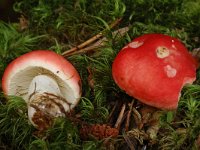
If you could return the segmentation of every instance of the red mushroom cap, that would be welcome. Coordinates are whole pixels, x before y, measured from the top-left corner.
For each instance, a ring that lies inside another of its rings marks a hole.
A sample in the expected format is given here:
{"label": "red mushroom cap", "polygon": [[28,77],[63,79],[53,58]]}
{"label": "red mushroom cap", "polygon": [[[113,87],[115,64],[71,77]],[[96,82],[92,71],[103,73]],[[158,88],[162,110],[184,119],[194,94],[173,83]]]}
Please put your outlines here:
{"label": "red mushroom cap", "polygon": [[112,73],[114,80],[119,87],[123,90],[129,95],[134,97],[144,103],[158,108],[165,109],[176,109],[177,107],[182,87],[187,83],[192,83],[196,78],[196,73],[197,63],[194,58],[190,55],[188,51],[182,43],[177,39],[166,35],[160,34],[146,34],[142,36],[135,39],[121,50],[118,54],[113,63],[112,68]]}
{"label": "red mushroom cap", "polygon": [[52,51],[48,50],[37,50],[30,52],[23,55],[17,58],[9,64],[4,73],[2,80],[2,88],[5,94],[7,95],[11,95],[22,96],[27,103],[28,99],[28,88],[30,84],[32,79],[36,76],[42,74],[47,74],[57,81],[60,86],[60,90],[64,98],[66,98],[71,105],[71,108],[75,106],[78,102],[80,98],[81,94],[81,82],[80,77],[78,73],[71,63],[61,56]]}

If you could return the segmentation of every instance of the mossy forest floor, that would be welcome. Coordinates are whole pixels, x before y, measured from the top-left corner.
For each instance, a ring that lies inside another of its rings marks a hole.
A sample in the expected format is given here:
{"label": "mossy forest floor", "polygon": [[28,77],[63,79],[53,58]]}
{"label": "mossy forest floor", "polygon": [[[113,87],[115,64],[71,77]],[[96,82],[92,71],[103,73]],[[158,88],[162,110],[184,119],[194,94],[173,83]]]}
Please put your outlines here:
{"label": "mossy forest floor", "polygon": [[[0,149],[11,150],[23,149],[38,150],[73,150],[77,149],[92,150],[98,149],[122,150],[154,150],[158,149],[163,150],[200,150],[200,73],[197,69],[197,79],[192,85],[188,85],[183,88],[181,97],[179,103],[178,109],[174,111],[167,111],[155,109],[140,103],[137,99],[130,97],[115,84],[112,78],[111,69],[112,63],[116,55],[121,49],[125,45],[137,36],[147,33],[163,33],[180,39],[191,52],[196,48],[200,47],[200,0],[53,0],[49,1],[43,0],[18,0],[12,6],[13,10],[20,17],[13,20],[0,21],[0,76],[2,77],[4,71],[9,62],[21,55],[32,50],[43,49],[48,49],[65,56],[77,69],[82,79],[82,97],[77,107],[65,118],[56,118],[52,127],[44,131],[39,131],[30,124],[27,118],[27,107],[25,102],[19,97],[11,96],[7,98],[1,92],[0,99]],[[124,108],[124,117],[121,118],[121,124],[116,123],[117,119],[120,115],[122,108]],[[76,47],[93,37],[94,41],[83,46]],[[115,135],[115,126],[120,133],[113,137],[106,136],[109,135]],[[127,128],[126,117],[130,123]],[[98,44],[96,42],[104,37]],[[108,135],[103,131],[109,131]],[[102,38],[94,36],[97,35]]]}

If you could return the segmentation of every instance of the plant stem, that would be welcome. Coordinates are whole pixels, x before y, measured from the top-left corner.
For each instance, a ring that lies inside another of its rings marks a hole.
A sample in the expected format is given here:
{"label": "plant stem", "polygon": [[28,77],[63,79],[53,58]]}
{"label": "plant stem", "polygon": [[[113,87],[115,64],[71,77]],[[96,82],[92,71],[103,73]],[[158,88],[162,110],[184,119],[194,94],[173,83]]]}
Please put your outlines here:
{"label": "plant stem", "polygon": [[111,112],[108,117],[107,122],[110,123],[111,123],[112,117],[117,107],[118,103],[118,101],[115,102],[117,103],[115,103],[113,108],[112,108]]}
{"label": "plant stem", "polygon": [[101,48],[104,46],[102,45],[96,46],[95,44],[95,46],[91,46],[78,50],[72,52],[66,53],[64,53],[66,54],[62,56],[66,57],[71,56],[77,54],[86,53],[90,51],[92,51],[96,49]]}
{"label": "plant stem", "polygon": [[102,37],[102,33],[100,33],[96,35],[91,38],[83,43],[75,47],[71,48],[71,49],[66,51],[61,54],[65,57],[69,54],[75,52],[80,49],[88,45],[101,37]]}
{"label": "plant stem", "polygon": [[[66,57],[77,54],[85,53],[95,50],[99,48],[101,48],[105,47],[105,43],[104,42],[109,40],[105,37],[101,39],[100,39],[90,46],[89,46],[85,48],[75,50],[71,51],[72,50],[66,51],[66,53],[62,56]],[[121,36],[121,37],[125,35],[125,34],[129,29],[129,27],[123,27],[125,28],[121,28],[117,30],[112,33],[113,36]],[[74,49],[73,47],[72,49]]]}
{"label": "plant stem", "polygon": [[127,115],[125,127],[125,131],[128,131],[129,130],[130,120],[132,109],[134,101],[133,99],[131,103],[129,103],[129,110]]}
{"label": "plant stem", "polygon": [[115,128],[119,129],[121,125],[123,116],[124,116],[124,113],[126,108],[126,104],[123,104],[123,105],[120,112],[117,120],[114,126]]}
{"label": "plant stem", "polygon": [[137,119],[137,122],[136,123],[139,129],[141,129],[142,118],[141,114],[137,111],[137,109],[133,107],[132,109],[133,113],[135,119]]}
{"label": "plant stem", "polygon": [[[75,47],[71,48],[71,49],[64,52],[61,54],[65,57],[69,55],[68,54],[72,53],[80,49],[81,49],[95,41],[103,36],[103,33],[101,32],[99,33],[86,41],[83,43],[82,43],[79,45]],[[116,26],[122,19],[123,18],[120,18],[116,20],[110,25],[110,28],[112,28]]]}
{"label": "plant stem", "polygon": [[130,149],[131,150],[135,150],[135,147],[133,143],[126,134],[125,132],[123,135],[123,137],[125,140]]}

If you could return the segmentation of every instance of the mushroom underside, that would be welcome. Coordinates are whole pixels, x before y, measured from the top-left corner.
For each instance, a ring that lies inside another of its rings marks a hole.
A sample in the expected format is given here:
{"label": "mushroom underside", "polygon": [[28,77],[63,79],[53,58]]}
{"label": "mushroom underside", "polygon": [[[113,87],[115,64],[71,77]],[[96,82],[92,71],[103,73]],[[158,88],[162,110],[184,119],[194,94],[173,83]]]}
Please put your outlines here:
{"label": "mushroom underside", "polygon": [[[48,70],[42,67],[32,66],[18,71],[15,75],[10,78],[8,90],[9,91],[8,95],[14,95],[22,97],[26,101],[28,109],[28,116],[30,121],[35,127],[40,128],[46,128],[51,124],[53,117],[62,117],[66,116],[67,111],[68,112],[78,103],[79,99],[77,91],[76,91],[67,84],[67,82],[62,80],[59,76]],[[70,80],[70,78],[65,80]]]}
{"label": "mushroom underside", "polygon": [[[44,68],[35,66],[33,67],[29,67],[25,69],[18,71],[10,80],[10,84],[8,88],[9,93],[8,94],[8,95],[12,95],[21,96],[27,103],[28,101],[30,96],[28,92],[29,91],[29,87],[33,79],[37,76],[41,75],[45,75],[51,78],[55,81],[58,86],[61,93],[62,93],[63,97],[66,97],[68,103],[72,104],[71,107],[73,107],[75,99],[77,99],[76,95],[73,95],[74,92],[73,89],[58,76],[52,72]],[[71,78],[67,79],[65,80],[71,80],[69,79]],[[39,85],[35,85],[36,87]]]}

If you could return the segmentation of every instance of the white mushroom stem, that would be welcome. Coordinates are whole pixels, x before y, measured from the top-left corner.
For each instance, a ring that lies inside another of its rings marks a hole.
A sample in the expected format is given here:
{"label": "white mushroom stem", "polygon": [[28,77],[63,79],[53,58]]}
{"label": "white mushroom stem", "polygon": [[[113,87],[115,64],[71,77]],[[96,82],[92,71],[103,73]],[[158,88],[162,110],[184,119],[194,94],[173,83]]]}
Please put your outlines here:
{"label": "white mushroom stem", "polygon": [[12,61],[5,70],[2,79],[2,88],[5,95],[14,95],[22,97],[26,102],[28,106],[28,117],[32,124],[40,130],[46,129],[52,125],[54,118],[59,117],[66,117],[67,113],[75,107],[78,103],[80,99],[81,95],[81,80],[79,75],[77,71],[72,64],[60,55],[52,51],[46,50],[34,50],[19,57]]}
{"label": "white mushroom stem", "polygon": [[63,97],[60,90],[58,83],[51,77],[47,75],[39,75],[35,77],[34,77],[30,84],[28,91],[29,100],[28,103],[28,113],[29,119],[33,125],[34,125],[38,126],[34,118],[38,111],[43,114],[43,115],[51,118],[54,117],[65,116],[66,113],[65,110],[69,110],[69,105],[70,105]]}

